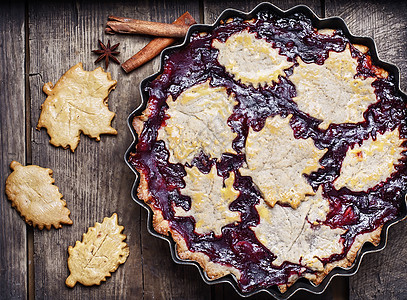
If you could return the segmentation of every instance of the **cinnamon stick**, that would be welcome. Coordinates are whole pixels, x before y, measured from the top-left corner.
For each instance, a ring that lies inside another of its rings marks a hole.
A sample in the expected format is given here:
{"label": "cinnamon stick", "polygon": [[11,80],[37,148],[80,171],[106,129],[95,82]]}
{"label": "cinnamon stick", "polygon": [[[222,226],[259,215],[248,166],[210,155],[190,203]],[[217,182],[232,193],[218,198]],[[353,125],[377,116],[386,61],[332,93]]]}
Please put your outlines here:
{"label": "cinnamon stick", "polygon": [[[161,38],[156,38],[149,42],[148,44],[132,57],[126,61],[121,65],[124,71],[128,73],[139,67],[152,59],[156,56],[160,54],[163,49],[173,44],[177,40],[174,38],[165,38],[159,37]],[[186,12],[172,23],[173,24],[180,25],[189,26],[196,23],[195,19],[188,13],[190,12]]]}
{"label": "cinnamon stick", "polygon": [[107,24],[106,23],[105,33],[110,34],[120,33],[135,34],[143,34],[156,36],[171,37],[178,37],[176,38],[184,37],[186,34],[189,26],[182,24],[171,24],[139,20],[113,16],[109,16]]}

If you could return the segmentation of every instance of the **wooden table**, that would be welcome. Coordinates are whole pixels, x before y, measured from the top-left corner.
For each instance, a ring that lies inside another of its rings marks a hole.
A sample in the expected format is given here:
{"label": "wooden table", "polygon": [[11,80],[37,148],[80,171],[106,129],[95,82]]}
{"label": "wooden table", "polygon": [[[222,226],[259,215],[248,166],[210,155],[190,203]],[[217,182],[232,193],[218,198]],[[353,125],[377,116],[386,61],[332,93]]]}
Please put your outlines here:
{"label": "wooden table", "polygon": [[[141,80],[159,69],[159,59],[154,60],[127,76],[118,65],[111,64],[108,70],[118,82],[117,89],[110,94],[109,107],[116,115],[112,126],[118,130],[118,136],[102,136],[100,143],[83,136],[75,153],[51,146],[46,131],[35,129],[40,113],[40,106],[46,97],[42,90],[43,84],[50,81],[55,83],[65,71],[78,62],[83,62],[85,70],[93,70],[96,57],[90,50],[97,48],[97,40],[120,42],[120,60],[125,61],[151,40],[147,37],[119,35],[105,36],[103,28],[109,14],[170,23],[187,9],[199,22],[212,23],[224,8],[231,7],[246,11],[251,10],[259,2],[238,0],[220,1],[207,0],[193,1],[109,1],[42,1],[38,3],[13,1],[0,4],[0,119],[1,123],[0,224],[0,299],[235,299],[239,298],[229,285],[208,286],[204,283],[195,267],[174,264],[167,243],[150,235],[146,228],[146,211],[132,201],[130,191],[135,176],[123,161],[123,156],[132,139],[125,119],[140,102],[138,86]],[[407,91],[407,1],[319,0],[279,0],[271,2],[284,10],[298,4],[306,4],[320,16],[342,16],[353,34],[372,37],[376,40],[379,55],[383,60],[396,64],[401,70],[401,87]],[[297,293],[292,299],[407,299],[407,221],[391,227],[387,247],[384,251],[366,256],[358,273],[350,278],[335,278],[323,295],[315,296],[302,292]],[[63,194],[71,213],[73,225],[57,230],[38,230],[26,225],[17,212],[12,208],[4,193],[4,182],[10,173],[9,164],[12,160],[52,168],[57,186]],[[120,224],[124,225],[130,252],[128,260],[101,286],[85,287],[79,284],[72,289],[66,287],[64,282],[69,273],[67,266],[67,247],[82,239],[82,234],[97,221],[101,222],[105,216],[110,216],[117,211]],[[267,294],[259,294],[251,299],[269,299]]]}

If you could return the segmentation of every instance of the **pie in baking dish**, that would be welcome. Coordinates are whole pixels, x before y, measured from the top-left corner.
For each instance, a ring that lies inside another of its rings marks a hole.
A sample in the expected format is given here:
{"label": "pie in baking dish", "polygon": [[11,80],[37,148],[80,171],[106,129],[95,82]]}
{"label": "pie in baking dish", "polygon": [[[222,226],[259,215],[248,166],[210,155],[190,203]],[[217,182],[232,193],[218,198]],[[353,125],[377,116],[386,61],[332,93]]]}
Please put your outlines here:
{"label": "pie in baking dish", "polygon": [[318,285],[335,266],[350,267],[366,241],[378,245],[383,224],[399,216],[407,186],[406,157],[406,103],[387,72],[373,64],[367,47],[350,43],[340,30],[314,29],[309,18],[301,14],[283,17],[260,11],[254,19],[233,18],[222,22],[211,32],[194,32],[187,45],[171,52],[166,58],[161,74],[146,86],[149,97],[145,111],[132,121],[138,136],[138,142],[129,160],[140,175],[138,197],[147,203],[154,213],[153,224],[156,231],[174,238],[179,258],[198,262],[211,280],[233,273],[241,292],[276,286],[283,292],[299,278],[303,277]]}

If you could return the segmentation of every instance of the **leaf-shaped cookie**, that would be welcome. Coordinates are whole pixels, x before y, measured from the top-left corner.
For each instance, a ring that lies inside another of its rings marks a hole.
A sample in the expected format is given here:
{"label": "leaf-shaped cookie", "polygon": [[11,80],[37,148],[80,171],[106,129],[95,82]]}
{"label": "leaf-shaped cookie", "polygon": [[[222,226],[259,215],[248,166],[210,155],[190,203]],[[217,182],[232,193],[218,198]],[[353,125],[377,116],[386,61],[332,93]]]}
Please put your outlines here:
{"label": "leaf-shaped cookie", "polygon": [[55,181],[51,176],[53,172],[51,169],[40,167],[36,165],[23,166],[16,161],[12,161],[10,167],[13,171],[8,177],[6,181],[6,193],[12,204],[23,217],[28,224],[35,226],[42,230],[44,226],[49,230],[52,225],[56,228],[61,228],[63,224],[72,224],[72,220],[69,218],[70,212],[66,206],[66,202],[62,198],[63,195],[59,192],[58,187],[53,184]]}
{"label": "leaf-shaped cookie", "polygon": [[106,281],[106,277],[110,277],[112,272],[116,270],[120,264],[125,262],[129,254],[129,250],[127,244],[123,242],[126,237],[122,232],[124,227],[118,225],[116,212],[109,218],[105,217],[101,224],[96,222],[94,227],[90,227],[87,233],[83,235],[82,242],[77,241],[74,247],[69,246],[68,251],[69,255],[68,262],[68,267],[71,273],[66,280],[66,285],[70,287],[74,287],[77,281],[87,286],[94,285],[99,285],[102,281]]}
{"label": "leaf-shaped cookie", "polygon": [[110,73],[103,71],[101,67],[90,72],[83,70],[82,63],[80,63],[70,68],[58,81],[54,87],[50,81],[43,86],[43,90],[48,96],[42,105],[42,111],[37,125],[37,129],[45,127],[48,133],[51,138],[50,143],[55,146],[70,147],[73,152],[79,143],[81,132],[99,141],[100,139],[100,134],[117,134],[117,131],[111,127],[111,121],[116,114],[108,110],[107,98],[111,90],[115,88],[117,81],[111,79]]}

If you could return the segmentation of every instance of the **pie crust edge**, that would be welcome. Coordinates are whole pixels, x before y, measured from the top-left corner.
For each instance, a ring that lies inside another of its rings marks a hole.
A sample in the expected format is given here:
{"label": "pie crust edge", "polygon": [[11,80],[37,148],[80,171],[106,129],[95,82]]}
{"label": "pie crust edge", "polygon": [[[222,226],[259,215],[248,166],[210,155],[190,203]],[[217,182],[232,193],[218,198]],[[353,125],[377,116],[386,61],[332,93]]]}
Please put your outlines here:
{"label": "pie crust edge", "polygon": [[[193,252],[188,249],[187,243],[180,233],[171,229],[170,224],[164,217],[161,210],[154,206],[155,201],[149,190],[146,174],[141,170],[136,168],[139,174],[139,184],[137,190],[137,197],[149,206],[153,213],[152,220],[153,228],[158,233],[167,236],[171,235],[176,244],[176,249],[178,257],[182,260],[189,260],[197,262],[202,268],[204,272],[210,281],[218,279],[229,274],[233,274],[238,280],[241,275],[239,270],[233,267],[210,261],[210,257],[201,252]],[[316,286],[320,284],[329,273],[336,267],[347,269],[351,268],[359,254],[360,250],[366,242],[371,242],[374,246],[378,246],[380,242],[380,237],[383,226],[383,224],[371,232],[357,235],[348,252],[344,258],[338,261],[334,261],[326,264],[322,272],[308,273],[303,276]],[[144,122],[150,117],[150,111],[148,105],[142,114],[133,118],[132,126],[139,137],[144,127]],[[286,284],[277,285],[282,294],[300,278],[297,274],[289,278]]]}

